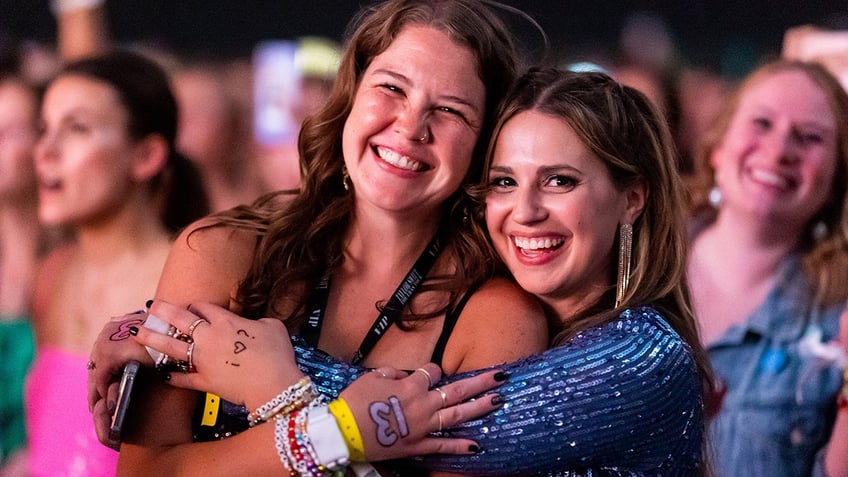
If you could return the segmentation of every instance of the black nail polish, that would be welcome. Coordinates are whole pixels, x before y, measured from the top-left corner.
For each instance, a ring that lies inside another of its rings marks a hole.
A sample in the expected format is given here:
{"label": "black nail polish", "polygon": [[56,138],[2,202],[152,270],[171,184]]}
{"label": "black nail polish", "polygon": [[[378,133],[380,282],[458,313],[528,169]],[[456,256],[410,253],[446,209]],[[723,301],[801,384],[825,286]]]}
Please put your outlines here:
{"label": "black nail polish", "polygon": [[152,305],[153,304],[153,300],[151,299],[145,303],[145,307],[149,309]]}
{"label": "black nail polish", "polygon": [[499,406],[503,404],[504,403],[504,399],[503,398],[500,394],[497,394],[492,397],[491,401],[492,405]]}
{"label": "black nail polish", "polygon": [[504,381],[509,378],[509,373],[504,372],[500,371],[501,372],[497,372],[494,376],[495,381],[500,382]]}
{"label": "black nail polish", "polygon": [[161,377],[164,381],[170,381],[171,379],[171,374],[169,373],[163,373],[162,372]]}
{"label": "black nail polish", "polygon": [[476,454],[477,453],[481,450],[480,449],[477,445],[469,445],[468,450],[471,452]]}
{"label": "black nail polish", "polygon": [[127,329],[129,329],[129,333],[134,336],[136,336],[137,335],[139,330],[138,327],[134,326],[131,326]]}

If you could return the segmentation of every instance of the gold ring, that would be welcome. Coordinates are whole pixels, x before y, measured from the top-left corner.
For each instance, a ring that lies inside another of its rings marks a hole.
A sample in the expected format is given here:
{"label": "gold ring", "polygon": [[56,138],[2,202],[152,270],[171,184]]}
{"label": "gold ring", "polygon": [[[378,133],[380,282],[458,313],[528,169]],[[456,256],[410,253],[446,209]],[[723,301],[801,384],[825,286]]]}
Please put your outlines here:
{"label": "gold ring", "polygon": [[199,318],[196,320],[189,326],[187,335],[189,339],[193,339],[193,333],[195,329],[200,323],[205,322],[211,324],[207,319],[203,318]]}
{"label": "gold ring", "polygon": [[438,411],[436,412],[438,419],[438,428],[437,432],[441,432],[443,428],[443,425],[440,411]]}
{"label": "gold ring", "polygon": [[447,404],[447,394],[445,391],[438,387],[437,387],[433,390],[437,391],[440,395],[442,400],[442,408],[444,408],[448,407]]}
{"label": "gold ring", "polygon": [[433,386],[432,378],[430,374],[426,369],[422,368],[419,368],[414,371],[416,372],[420,371],[424,374],[428,381],[428,389]]}
{"label": "gold ring", "polygon": [[95,362],[91,360],[88,360],[86,364],[86,369],[90,371],[95,369]]}

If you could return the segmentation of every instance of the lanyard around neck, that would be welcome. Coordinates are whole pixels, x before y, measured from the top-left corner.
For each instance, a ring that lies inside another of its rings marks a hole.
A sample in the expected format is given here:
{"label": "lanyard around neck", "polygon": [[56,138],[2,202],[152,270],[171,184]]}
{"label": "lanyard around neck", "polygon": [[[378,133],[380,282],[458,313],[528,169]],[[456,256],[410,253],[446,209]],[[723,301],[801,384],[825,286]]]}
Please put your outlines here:
{"label": "lanyard around neck", "polygon": [[[408,302],[435,262],[441,250],[441,242],[440,235],[436,234],[414,264],[379,314],[361,343],[352,360],[352,364],[360,364],[388,329],[397,319]],[[329,275],[325,275],[315,288],[308,302],[310,314],[306,322],[301,329],[301,336],[311,347],[317,347],[329,294]]]}

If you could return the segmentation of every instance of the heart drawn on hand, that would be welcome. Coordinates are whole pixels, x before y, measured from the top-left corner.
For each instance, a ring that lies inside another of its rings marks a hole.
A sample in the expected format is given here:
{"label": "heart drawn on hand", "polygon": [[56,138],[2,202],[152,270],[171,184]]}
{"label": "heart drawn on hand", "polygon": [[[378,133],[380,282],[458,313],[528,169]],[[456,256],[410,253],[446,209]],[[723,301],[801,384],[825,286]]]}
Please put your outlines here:
{"label": "heart drawn on hand", "polygon": [[246,345],[240,341],[236,341],[234,344],[234,354],[238,354],[246,349]]}

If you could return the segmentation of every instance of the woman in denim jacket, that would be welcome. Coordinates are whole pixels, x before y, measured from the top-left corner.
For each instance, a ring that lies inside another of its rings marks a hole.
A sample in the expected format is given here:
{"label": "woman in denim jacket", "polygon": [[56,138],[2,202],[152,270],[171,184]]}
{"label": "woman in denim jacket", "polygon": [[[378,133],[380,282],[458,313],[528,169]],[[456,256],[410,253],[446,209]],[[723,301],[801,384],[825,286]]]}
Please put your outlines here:
{"label": "woman in denim jacket", "polygon": [[724,476],[807,476],[827,470],[828,476],[848,473],[848,446],[837,443],[842,435],[848,436],[848,412],[841,389],[846,342],[835,344],[848,291],[848,236],[846,232],[846,195],[848,159],[848,139],[844,126],[848,121],[848,98],[837,81],[820,66],[796,62],[778,62],[763,66],[749,76],[725,106],[704,141],[699,162],[701,180],[692,187],[694,222],[689,275],[694,307],[713,366],[726,391],[711,428],[717,474]]}

